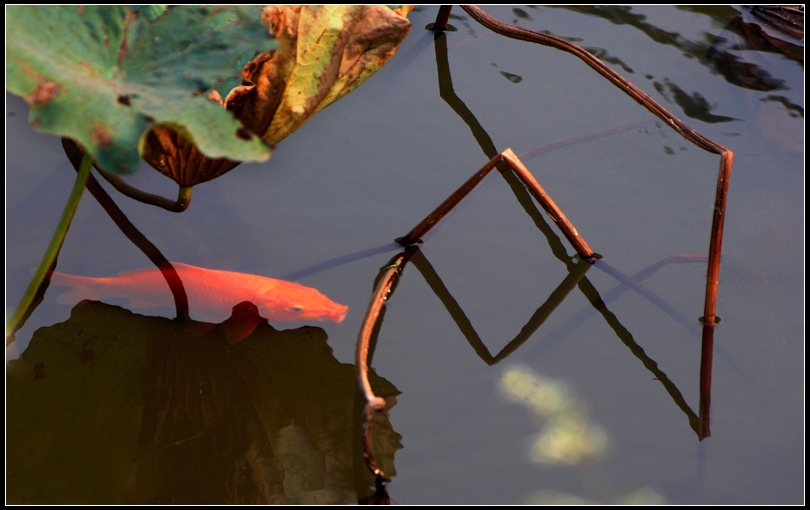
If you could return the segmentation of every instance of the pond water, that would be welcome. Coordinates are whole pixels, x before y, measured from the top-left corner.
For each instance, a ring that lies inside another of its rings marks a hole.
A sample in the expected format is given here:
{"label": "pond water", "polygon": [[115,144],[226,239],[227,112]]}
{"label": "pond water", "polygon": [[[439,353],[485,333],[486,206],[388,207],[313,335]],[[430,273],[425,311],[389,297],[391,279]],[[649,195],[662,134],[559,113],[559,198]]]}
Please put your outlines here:
{"label": "pond water", "polygon": [[[754,50],[728,25],[739,12],[731,8],[621,7],[598,8],[488,7],[486,11],[504,21],[565,37],[589,49],[699,132],[734,151],[721,267],[711,393],[711,436],[700,442],[689,418],[698,412],[701,336],[706,263],[698,258],[666,264],[642,282],[656,302],[617,281],[615,271],[631,276],[671,256],[707,254],[719,157],[696,148],[576,58],[557,50],[492,34],[456,7],[450,23],[458,29],[437,40],[423,28],[435,18],[435,7],[420,7],[409,16],[414,27],[394,58],[364,85],[320,113],[281,144],[267,164],[247,164],[195,189],[190,209],[175,215],[110,193],[129,218],[171,261],[291,280],[316,288],[350,309],[343,324],[319,323],[338,362],[352,365],[356,338],[379,272],[399,250],[392,240],[405,234],[498,151],[512,147],[594,250],[604,256],[520,347],[496,364],[472,344],[436,291],[438,279],[425,280],[431,267],[493,357],[516,336],[572,270],[575,251],[540,208],[519,202],[509,182],[494,172],[424,240],[421,265],[409,264],[386,307],[371,366],[399,392],[389,414],[389,495],[404,503],[642,502],[740,504],[770,503],[801,504],[804,500],[804,84],[803,65],[780,53]],[[38,135],[27,126],[26,104],[7,94],[6,225],[6,312],[17,304],[53,232],[75,176],[57,138]],[[105,277],[150,265],[148,260],[119,230],[89,194],[82,199],[58,261],[58,272]],[[6,353],[17,358],[38,331],[66,321],[75,303],[60,303],[61,289],[51,288]],[[20,499],[35,502],[105,501],[101,493],[46,492],[13,462],[31,449],[6,463]],[[328,489],[300,473],[303,488],[285,502],[350,502],[369,495],[361,481],[318,499]],[[126,180],[141,188],[173,197],[175,185],[146,166]],[[92,475],[42,467],[48,486],[61,487],[75,480],[93,488]],[[89,438],[83,448],[94,470],[110,461],[105,442]],[[166,492],[148,497],[133,492],[115,501],[220,501]],[[269,446],[297,459],[291,429],[282,427],[286,440]],[[354,463],[343,476],[364,481],[362,461]],[[41,444],[54,444],[59,433],[44,426]],[[182,486],[182,475],[167,467],[168,485]],[[309,416],[320,403],[295,397],[308,406],[295,416]],[[137,313],[173,318],[173,311],[132,309]],[[596,295],[607,305],[600,313],[591,303]],[[200,437],[192,434],[163,448]],[[437,57],[450,65],[437,71]],[[756,70],[746,83],[743,70]],[[126,299],[107,302],[128,307]]]}

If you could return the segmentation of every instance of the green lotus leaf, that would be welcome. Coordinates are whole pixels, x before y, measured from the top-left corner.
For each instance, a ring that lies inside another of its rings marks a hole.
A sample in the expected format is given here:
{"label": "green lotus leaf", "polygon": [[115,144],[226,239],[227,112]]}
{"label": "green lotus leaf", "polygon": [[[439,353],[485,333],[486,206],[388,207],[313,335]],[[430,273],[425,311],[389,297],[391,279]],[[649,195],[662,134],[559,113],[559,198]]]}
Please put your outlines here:
{"label": "green lotus leaf", "polygon": [[138,167],[145,133],[151,128],[161,126],[173,129],[188,139],[205,155],[212,158],[226,157],[238,161],[262,161],[270,156],[270,148],[255,136],[250,136],[235,117],[219,104],[206,98],[207,93],[241,77],[241,62],[258,53],[274,49],[276,44],[261,21],[258,8],[178,6],[166,10],[112,6],[19,6],[7,6],[7,49],[6,70],[8,90],[24,98],[30,107],[30,124],[38,131],[74,139],[90,152],[100,168],[119,173],[135,171]]}
{"label": "green lotus leaf", "polygon": [[154,21],[158,17],[164,13],[167,9],[167,5],[130,5],[129,10],[145,15],[150,21]]}

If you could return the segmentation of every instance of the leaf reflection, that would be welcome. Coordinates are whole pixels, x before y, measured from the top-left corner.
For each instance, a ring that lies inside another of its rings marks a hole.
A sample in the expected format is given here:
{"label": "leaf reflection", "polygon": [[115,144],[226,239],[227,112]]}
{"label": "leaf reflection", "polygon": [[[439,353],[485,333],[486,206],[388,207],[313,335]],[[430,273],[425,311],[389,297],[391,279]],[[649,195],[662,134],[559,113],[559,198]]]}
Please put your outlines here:
{"label": "leaf reflection", "polygon": [[[233,317],[221,325],[141,316],[111,305],[85,301],[76,306],[67,322],[38,330],[21,360],[9,361],[7,372],[9,445],[7,451],[7,501],[21,503],[348,503],[370,495],[373,479],[363,465],[361,444],[356,432],[360,409],[353,381],[354,367],[335,360],[323,329],[310,327],[278,332],[259,317],[247,326],[249,336],[234,344],[245,332],[237,323],[245,317],[256,319],[251,303],[238,304]],[[386,416],[396,402],[396,387],[371,373],[371,383],[376,392],[387,396],[388,408],[377,416],[375,450],[388,471],[393,472],[394,452],[402,447]]]}
{"label": "leaf reflection", "polygon": [[[646,16],[633,11],[633,7],[625,6],[561,6],[556,7],[603,19],[615,25],[627,25],[636,28],[654,42],[663,45],[672,47],[682,52],[685,57],[717,71],[731,84],[748,89],[767,91],[785,89],[785,81],[779,77],[773,76],[765,69],[742,58],[740,50],[752,47],[751,42],[746,41],[750,36],[752,30],[746,30],[744,21],[738,16],[727,26],[722,36],[713,38],[707,33],[708,43],[690,41],[679,33],[666,31],[646,21]],[[731,7],[722,7],[714,6],[710,9],[700,6],[686,6],[677,8],[702,15],[717,16],[727,19],[732,17],[731,13],[738,11]],[[790,51],[784,51],[771,43],[757,43],[757,49],[774,53],[784,52],[794,59]],[[803,58],[803,47],[800,51]]]}

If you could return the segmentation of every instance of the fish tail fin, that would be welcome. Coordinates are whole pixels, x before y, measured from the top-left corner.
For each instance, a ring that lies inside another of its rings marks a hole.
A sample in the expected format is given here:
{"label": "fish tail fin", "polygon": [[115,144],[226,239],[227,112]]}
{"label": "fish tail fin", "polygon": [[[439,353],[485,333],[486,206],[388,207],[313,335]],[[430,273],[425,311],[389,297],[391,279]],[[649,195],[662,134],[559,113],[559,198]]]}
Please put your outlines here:
{"label": "fish tail fin", "polygon": [[90,284],[90,279],[83,277],[64,274],[54,271],[51,276],[51,285],[62,287],[72,287],[71,289],[57,297],[57,302],[61,304],[75,304],[84,299],[94,300],[98,300],[102,297],[93,288]]}
{"label": "fish tail fin", "polygon": [[57,299],[58,304],[65,304],[72,305],[84,300],[99,300],[100,298],[87,287],[75,287],[70,290],[62,294]]}

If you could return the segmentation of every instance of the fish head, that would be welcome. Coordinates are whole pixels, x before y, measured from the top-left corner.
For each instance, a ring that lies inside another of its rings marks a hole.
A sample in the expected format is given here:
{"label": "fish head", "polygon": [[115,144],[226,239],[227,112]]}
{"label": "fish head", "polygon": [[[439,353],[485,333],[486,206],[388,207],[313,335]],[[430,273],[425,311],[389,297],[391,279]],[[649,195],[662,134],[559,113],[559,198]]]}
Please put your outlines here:
{"label": "fish head", "polygon": [[325,295],[315,289],[290,282],[283,282],[287,285],[280,286],[261,292],[258,296],[257,303],[261,311],[262,315],[275,322],[308,321],[316,320],[321,321],[328,320],[338,323],[342,323],[348,311],[348,306],[342,305],[333,301]]}

